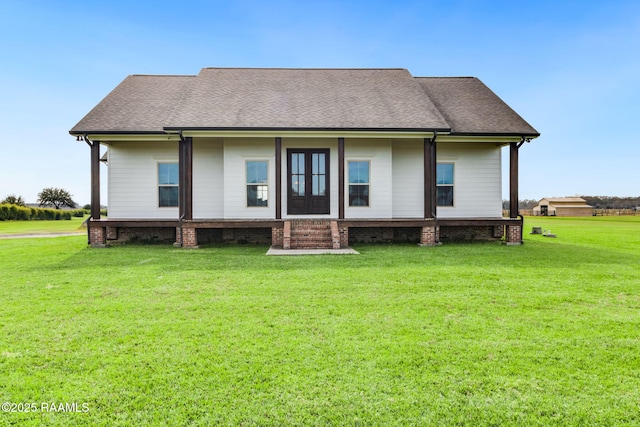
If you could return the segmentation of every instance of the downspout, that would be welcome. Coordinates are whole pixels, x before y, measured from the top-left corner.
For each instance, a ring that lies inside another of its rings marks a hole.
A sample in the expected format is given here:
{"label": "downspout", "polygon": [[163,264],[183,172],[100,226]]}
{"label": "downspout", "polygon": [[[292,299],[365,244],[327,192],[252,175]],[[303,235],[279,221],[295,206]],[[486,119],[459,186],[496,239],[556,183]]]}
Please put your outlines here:
{"label": "downspout", "polygon": [[92,216],[90,215],[86,222],[87,226],[87,244],[90,245],[91,243],[90,238],[90,234],[91,222]]}
{"label": "downspout", "polygon": [[520,243],[524,245],[523,236],[524,220],[523,215],[519,214],[518,215],[519,219],[521,220],[520,237]]}
{"label": "downspout", "polygon": [[179,247],[183,247],[183,226],[184,214],[179,217],[180,239],[180,242]]}

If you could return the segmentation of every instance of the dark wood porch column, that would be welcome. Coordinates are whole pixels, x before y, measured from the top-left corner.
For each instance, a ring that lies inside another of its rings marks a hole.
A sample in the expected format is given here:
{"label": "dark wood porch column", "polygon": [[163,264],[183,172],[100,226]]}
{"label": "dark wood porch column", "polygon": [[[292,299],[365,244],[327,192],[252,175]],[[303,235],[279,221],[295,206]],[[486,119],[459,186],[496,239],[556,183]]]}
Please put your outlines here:
{"label": "dark wood porch column", "polygon": [[281,207],[282,203],[281,189],[282,183],[282,169],[281,160],[282,148],[281,137],[276,137],[275,140],[275,202],[276,204],[275,209],[275,213],[276,219],[282,219],[282,211]]}
{"label": "dark wood porch column", "polygon": [[193,218],[192,210],[193,204],[192,194],[193,184],[193,161],[192,148],[193,146],[191,137],[185,137],[179,143],[179,216],[186,220],[192,220]]}
{"label": "dark wood porch column", "polygon": [[100,219],[101,216],[100,211],[100,141],[93,141],[89,143],[91,150],[91,217],[94,219]]}
{"label": "dark wood porch column", "polygon": [[515,142],[511,142],[510,147],[510,210],[509,208],[510,218],[517,218],[519,212],[518,211],[518,162],[519,144]]}
{"label": "dark wood porch column", "polygon": [[345,219],[345,205],[344,201],[345,197],[344,191],[345,189],[345,185],[344,144],[344,138],[338,138],[338,200],[339,198],[338,215],[339,219]]}
{"label": "dark wood porch column", "polygon": [[425,138],[424,141],[424,218],[436,218],[437,213],[436,186],[436,146],[435,137],[433,138]]}

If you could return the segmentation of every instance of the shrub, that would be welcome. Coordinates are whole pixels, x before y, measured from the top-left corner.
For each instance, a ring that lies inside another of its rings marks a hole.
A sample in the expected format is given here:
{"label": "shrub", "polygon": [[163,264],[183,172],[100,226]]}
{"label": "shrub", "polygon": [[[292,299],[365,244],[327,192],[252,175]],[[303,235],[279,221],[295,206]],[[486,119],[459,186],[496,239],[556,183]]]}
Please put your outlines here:
{"label": "shrub", "polygon": [[51,209],[33,208],[26,207],[10,204],[0,204],[0,221],[13,220],[70,220],[72,216],[83,217],[83,210],[73,211],[63,211]]}

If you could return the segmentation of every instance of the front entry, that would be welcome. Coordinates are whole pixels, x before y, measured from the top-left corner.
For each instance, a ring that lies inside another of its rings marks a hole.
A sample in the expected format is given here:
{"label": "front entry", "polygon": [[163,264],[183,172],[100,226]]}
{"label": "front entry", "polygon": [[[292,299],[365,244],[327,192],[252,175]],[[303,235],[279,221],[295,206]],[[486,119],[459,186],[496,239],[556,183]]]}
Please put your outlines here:
{"label": "front entry", "polygon": [[329,149],[287,149],[288,163],[287,168],[288,186],[287,200],[288,214],[330,214],[329,191]]}

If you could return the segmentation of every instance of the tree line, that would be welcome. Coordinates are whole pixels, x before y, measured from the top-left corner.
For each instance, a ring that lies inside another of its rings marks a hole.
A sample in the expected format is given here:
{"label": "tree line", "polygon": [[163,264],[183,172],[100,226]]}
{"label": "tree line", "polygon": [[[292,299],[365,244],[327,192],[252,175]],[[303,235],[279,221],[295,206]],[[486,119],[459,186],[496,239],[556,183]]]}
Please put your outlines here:
{"label": "tree line", "polygon": [[[67,190],[59,188],[47,187],[42,190],[38,195],[38,203],[40,207],[54,207],[55,209],[59,209],[63,207],[76,208],[78,204],[72,199],[72,195]],[[24,207],[26,204],[22,196],[16,196],[15,193],[7,196],[4,200],[0,201],[0,204],[4,204],[20,206]]]}

